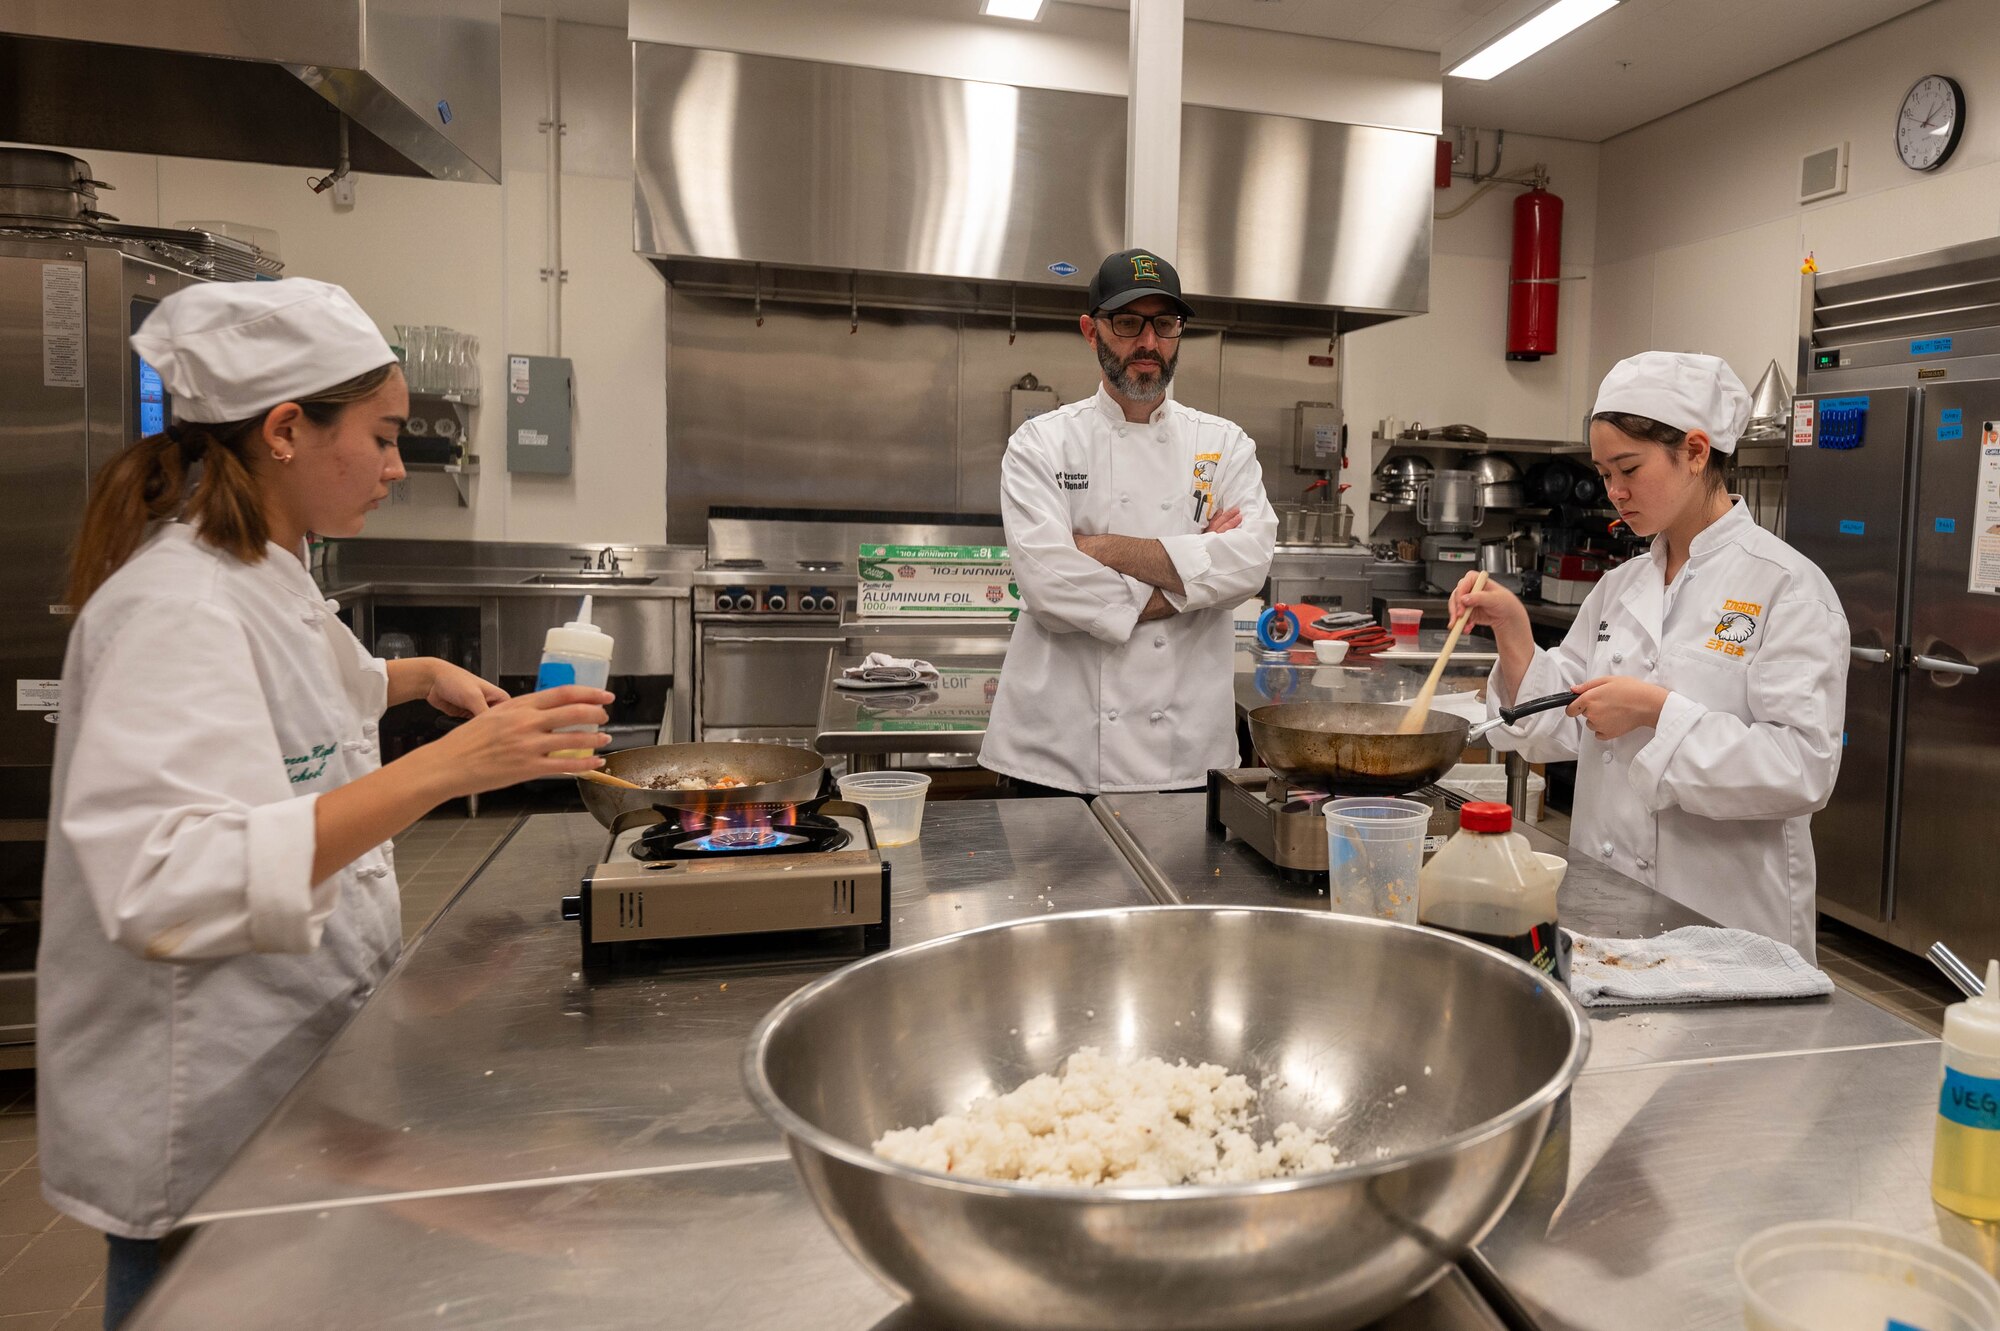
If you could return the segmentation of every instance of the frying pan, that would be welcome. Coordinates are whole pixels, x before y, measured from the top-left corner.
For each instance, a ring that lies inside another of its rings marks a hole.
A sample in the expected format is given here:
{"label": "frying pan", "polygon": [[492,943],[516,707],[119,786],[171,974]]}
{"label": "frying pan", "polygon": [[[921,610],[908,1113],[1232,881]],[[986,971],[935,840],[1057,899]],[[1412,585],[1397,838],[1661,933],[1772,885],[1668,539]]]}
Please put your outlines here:
{"label": "frying pan", "polygon": [[1473,725],[1462,716],[1432,711],[1422,731],[1408,735],[1395,733],[1409,709],[1388,704],[1299,702],[1271,705],[1251,710],[1248,719],[1252,742],[1264,765],[1293,784],[1354,794],[1396,794],[1427,784],[1448,772],[1467,745],[1495,727],[1575,701],[1573,692],[1562,692],[1501,709],[1501,718]]}
{"label": "frying pan", "polygon": [[[663,777],[669,784],[696,777],[704,783],[700,788],[630,791],[578,780],[578,791],[588,812],[608,828],[622,815],[641,810],[685,810],[706,811],[747,806],[792,806],[811,800],[821,792],[825,775],[824,760],[816,753],[782,744],[732,742],[675,744],[627,749],[605,755],[605,772],[645,786]],[[714,783],[727,775],[745,784],[718,788]]]}

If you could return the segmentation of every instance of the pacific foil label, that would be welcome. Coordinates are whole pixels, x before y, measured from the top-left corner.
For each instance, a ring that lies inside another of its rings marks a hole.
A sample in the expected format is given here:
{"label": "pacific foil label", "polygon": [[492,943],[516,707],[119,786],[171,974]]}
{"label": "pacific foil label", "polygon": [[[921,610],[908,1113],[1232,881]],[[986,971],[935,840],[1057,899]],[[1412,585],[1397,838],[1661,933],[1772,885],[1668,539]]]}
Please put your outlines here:
{"label": "pacific foil label", "polygon": [[1939,1113],[1944,1119],[1968,1127],[1991,1131],[2000,1131],[2000,1080],[1975,1077],[1947,1066],[1940,1095]]}

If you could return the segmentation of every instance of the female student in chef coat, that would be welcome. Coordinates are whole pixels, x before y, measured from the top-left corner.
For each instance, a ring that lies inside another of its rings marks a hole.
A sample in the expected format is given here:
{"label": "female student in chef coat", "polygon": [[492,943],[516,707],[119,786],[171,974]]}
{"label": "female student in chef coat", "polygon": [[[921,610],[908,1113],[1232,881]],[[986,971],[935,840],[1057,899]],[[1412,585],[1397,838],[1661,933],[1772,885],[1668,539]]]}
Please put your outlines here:
{"label": "female student in chef coat", "polygon": [[[77,611],[64,665],[38,967],[39,1145],[43,1192],[54,1207],[109,1235],[105,1325],[115,1328],[159,1270],[159,1242],[384,975],[400,950],[400,912],[389,839],[439,803],[535,777],[601,766],[599,758],[552,758],[552,750],[602,746],[607,736],[554,732],[604,723],[610,693],[570,686],[516,699],[443,660],[374,660],[340,622],[302,562],[307,533],[350,537],[403,473],[396,446],[409,399],[396,358],[370,319],[341,288],[296,277],[277,282],[201,284],[166,297],[131,340],[171,393],[176,424],[116,457],[95,480],[74,559],[70,601]],[[417,699],[470,721],[386,767],[380,765],[377,722],[386,706]]]}
{"label": "female student in chef coat", "polygon": [[1829,800],[1839,763],[1850,638],[1844,614],[1829,581],[1812,562],[1754,522],[1740,499],[1727,494],[1720,467],[1748,420],[1749,398],[1737,376],[1716,357],[1651,351],[1618,363],[1603,381],[1590,425],[1590,451],[1611,503],[1634,533],[1653,538],[1651,549],[1608,574],[1587,597],[1560,648],[1538,649],[1521,602],[1498,586],[1473,594],[1469,576],[1453,591],[1451,614],[1470,607],[1474,623],[1492,626],[1499,656],[1488,685],[1489,714],[1518,699],[1574,689],[1576,702],[1491,733],[1495,747],[1520,751],[1532,761],[1578,761],[1570,846],[1726,925],[1766,934],[1814,957],[1815,879],[1809,817]]}

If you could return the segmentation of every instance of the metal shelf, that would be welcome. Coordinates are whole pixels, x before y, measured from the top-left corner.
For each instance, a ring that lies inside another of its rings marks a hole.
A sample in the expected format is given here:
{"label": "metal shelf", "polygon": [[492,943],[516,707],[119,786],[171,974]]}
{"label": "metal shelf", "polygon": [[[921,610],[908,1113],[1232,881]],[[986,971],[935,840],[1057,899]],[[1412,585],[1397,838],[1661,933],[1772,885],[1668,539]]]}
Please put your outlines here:
{"label": "metal shelf", "polygon": [[469,507],[469,494],[467,477],[476,476],[480,467],[476,455],[458,463],[404,462],[404,470],[409,473],[421,472],[446,474],[451,477],[458,496],[458,507]]}
{"label": "metal shelf", "polygon": [[1494,437],[1481,442],[1466,442],[1435,437],[1383,436],[1376,435],[1371,437],[1374,444],[1418,448],[1430,448],[1461,452],[1495,452],[1542,455],[1569,455],[1588,454],[1588,444],[1568,441],[1536,440]]}

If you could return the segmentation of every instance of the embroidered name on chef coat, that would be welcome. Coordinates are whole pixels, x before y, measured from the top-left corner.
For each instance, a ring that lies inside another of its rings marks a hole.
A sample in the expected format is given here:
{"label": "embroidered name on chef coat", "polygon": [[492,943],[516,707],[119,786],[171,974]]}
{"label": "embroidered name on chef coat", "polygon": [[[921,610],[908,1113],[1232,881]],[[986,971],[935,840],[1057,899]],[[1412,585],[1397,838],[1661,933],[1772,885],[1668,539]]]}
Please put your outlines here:
{"label": "embroidered name on chef coat", "polygon": [[1222,454],[1218,453],[1197,454],[1193,469],[1193,518],[1197,526],[1204,525],[1213,510],[1213,489]]}
{"label": "embroidered name on chef coat", "polygon": [[290,784],[299,784],[315,780],[324,775],[328,759],[336,752],[337,745],[333,743],[316,744],[309,753],[295,756],[285,756],[284,760]]}
{"label": "embroidered name on chef coat", "polygon": [[1722,613],[1705,645],[1708,649],[1739,658],[1747,655],[1745,646],[1755,634],[1758,622],[1757,618],[1763,611],[1761,604],[1734,600],[1725,600]]}
{"label": "embroidered name on chef coat", "polygon": [[1056,477],[1062,489],[1072,491],[1088,490],[1090,483],[1089,474],[1085,472],[1073,472],[1057,471]]}

